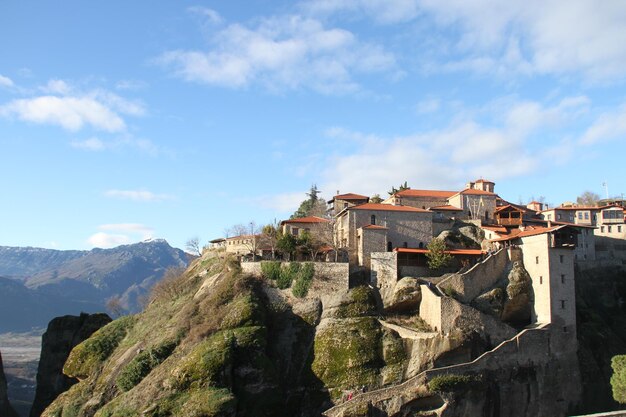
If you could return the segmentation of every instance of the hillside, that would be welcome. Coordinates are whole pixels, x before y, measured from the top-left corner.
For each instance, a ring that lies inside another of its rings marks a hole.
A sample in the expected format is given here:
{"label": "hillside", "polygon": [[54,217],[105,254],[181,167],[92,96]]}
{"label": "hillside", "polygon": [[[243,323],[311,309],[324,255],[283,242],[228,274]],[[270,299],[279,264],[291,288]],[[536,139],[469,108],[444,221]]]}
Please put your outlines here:
{"label": "hillside", "polygon": [[13,331],[27,331],[34,327],[45,327],[54,316],[103,311],[107,300],[114,296],[119,297],[123,310],[134,312],[140,309],[141,299],[162,276],[167,269],[186,267],[189,255],[179,249],[173,248],[164,240],[152,240],[110,249],[94,249],[90,251],[61,251],[33,248],[0,247],[0,276],[20,279],[0,278],[0,332]]}
{"label": "hillside", "polygon": [[0,354],[0,416],[5,417],[17,417],[17,415],[9,403],[7,393],[7,383],[4,372],[1,352]]}
{"label": "hillside", "polygon": [[[58,397],[42,415],[48,417],[71,416],[81,417],[252,416],[286,416],[317,417],[328,411],[333,416],[445,415],[499,415],[522,416],[562,414],[570,385],[556,382],[571,364],[533,353],[538,345],[550,350],[550,333],[540,328],[520,333],[498,320],[446,296],[444,300],[456,317],[452,333],[442,334],[426,326],[414,312],[422,297],[418,281],[407,278],[394,294],[391,308],[382,311],[379,292],[366,286],[322,292],[331,279],[323,274],[315,275],[311,292],[306,296],[308,266],[289,267],[274,275],[275,281],[242,273],[240,265],[230,259],[210,258],[208,254],[194,262],[186,273],[158,284],[150,303],[142,313],[113,321],[72,350],[63,371],[80,382]],[[448,375],[445,366],[455,364],[463,375]],[[293,270],[297,279],[292,284],[288,272]],[[430,299],[442,296],[430,293]]]}

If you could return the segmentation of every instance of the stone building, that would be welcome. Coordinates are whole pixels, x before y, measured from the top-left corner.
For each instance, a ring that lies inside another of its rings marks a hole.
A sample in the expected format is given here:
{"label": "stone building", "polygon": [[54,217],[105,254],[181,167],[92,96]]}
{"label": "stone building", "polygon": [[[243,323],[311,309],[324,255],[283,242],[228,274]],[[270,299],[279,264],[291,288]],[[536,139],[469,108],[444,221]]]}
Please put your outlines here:
{"label": "stone building", "polygon": [[364,204],[369,202],[369,197],[353,193],[339,194],[339,191],[331,200],[327,201],[329,213],[334,215],[349,207],[357,205]]}
{"label": "stone building", "polygon": [[312,234],[323,232],[322,228],[331,223],[330,219],[314,216],[308,216],[306,217],[281,221],[282,231],[283,234],[290,234],[294,236],[300,236],[302,232],[308,232]]}
{"label": "stone building", "polygon": [[261,235],[242,235],[231,237],[225,239],[225,249],[227,253],[232,253],[238,256],[251,256],[253,255],[258,256],[262,255],[260,245],[261,239]]}
{"label": "stone building", "polygon": [[385,204],[368,203],[356,206],[348,207],[337,215],[335,229],[336,238],[342,247],[347,248],[350,263],[357,264],[361,266],[369,266],[369,253],[374,252],[389,251],[397,247],[425,247],[433,237],[433,212],[410,206]]}
{"label": "stone building", "polygon": [[456,193],[454,191],[428,190],[407,189],[398,192],[383,201],[383,204],[400,205],[415,207],[415,208],[428,209],[434,207],[439,207],[448,205],[448,199]]}

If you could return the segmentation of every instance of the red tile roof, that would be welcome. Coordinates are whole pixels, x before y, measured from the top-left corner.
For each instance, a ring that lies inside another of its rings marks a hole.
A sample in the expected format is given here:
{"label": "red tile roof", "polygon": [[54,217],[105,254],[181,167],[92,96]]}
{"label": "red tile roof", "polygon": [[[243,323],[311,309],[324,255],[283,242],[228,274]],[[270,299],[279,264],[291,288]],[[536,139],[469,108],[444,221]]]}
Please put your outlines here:
{"label": "red tile roof", "polygon": [[463,210],[457,207],[450,205],[443,205],[445,206],[440,206],[430,207],[429,209],[432,211],[463,211]]}
{"label": "red tile roof", "polygon": [[[453,255],[476,255],[478,256],[486,253],[479,249],[450,249],[443,252]],[[431,252],[427,249],[402,248],[395,248],[394,251],[401,253],[421,253],[423,254]]]}
{"label": "red tile roof", "polygon": [[361,200],[370,199],[368,198],[370,197],[352,193],[348,193],[344,194],[340,194],[333,196],[333,199],[348,200]]}
{"label": "red tile roof", "polygon": [[487,183],[496,184],[492,181],[491,181],[483,179],[479,179],[473,182],[478,183]]}
{"label": "red tile roof", "polygon": [[315,216],[309,216],[305,217],[287,220],[282,221],[281,224],[287,224],[308,223],[326,223],[330,222],[330,220],[323,218]]}
{"label": "red tile roof", "polygon": [[401,197],[407,197],[411,198],[412,197],[416,198],[419,197],[442,198],[448,198],[457,193],[453,191],[431,190],[426,190],[406,189],[408,190],[403,190],[396,193],[395,195]]}
{"label": "red tile roof", "polygon": [[521,208],[510,204],[508,204],[504,206],[500,206],[495,209],[496,214],[497,213],[506,209],[512,209],[516,211],[521,212],[528,211],[526,210]]}
{"label": "red tile roof", "polygon": [[484,195],[495,196],[496,194],[491,192],[475,189],[466,189],[454,194],[455,195],[459,194],[478,195]]}
{"label": "red tile roof", "polygon": [[561,228],[566,227],[566,225],[558,225],[550,227],[534,226],[530,226],[526,227],[523,231],[519,229],[512,229],[509,235],[500,238],[489,240],[493,242],[505,241],[513,239],[518,238],[533,236],[548,233]]}
{"label": "red tile roof", "polygon": [[347,208],[347,210],[359,210],[382,211],[395,211],[412,212],[431,213],[430,211],[423,209],[413,207],[409,206],[397,205],[377,203],[368,203],[364,204]]}

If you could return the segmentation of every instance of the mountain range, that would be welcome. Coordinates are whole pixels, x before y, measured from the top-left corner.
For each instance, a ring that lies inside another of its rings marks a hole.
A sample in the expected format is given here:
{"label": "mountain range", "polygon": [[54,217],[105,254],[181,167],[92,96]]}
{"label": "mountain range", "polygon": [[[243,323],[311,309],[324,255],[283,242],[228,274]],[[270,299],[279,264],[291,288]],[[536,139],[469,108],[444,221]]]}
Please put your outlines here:
{"label": "mountain range", "polygon": [[135,312],[140,309],[142,299],[168,268],[185,268],[191,256],[169,245],[167,241],[158,239],[107,249],[95,249],[88,251],[70,250],[66,251],[27,247],[12,247],[0,246],[0,332],[17,331],[27,331],[34,327],[45,327],[51,318],[62,315],[105,311],[107,300],[116,297],[120,308],[127,312]]}

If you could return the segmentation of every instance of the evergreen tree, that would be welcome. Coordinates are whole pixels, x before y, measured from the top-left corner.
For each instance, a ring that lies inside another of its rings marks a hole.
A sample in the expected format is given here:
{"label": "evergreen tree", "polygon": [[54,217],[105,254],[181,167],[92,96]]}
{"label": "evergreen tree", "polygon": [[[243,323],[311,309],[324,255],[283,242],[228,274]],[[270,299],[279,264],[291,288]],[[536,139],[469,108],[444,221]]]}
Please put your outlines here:
{"label": "evergreen tree", "polygon": [[292,215],[289,219],[295,219],[310,216],[316,216],[321,217],[325,215],[326,209],[326,205],[324,201],[318,197],[321,191],[317,189],[317,187],[315,184],[311,186],[310,191],[305,194],[309,197],[301,203],[299,207]]}

